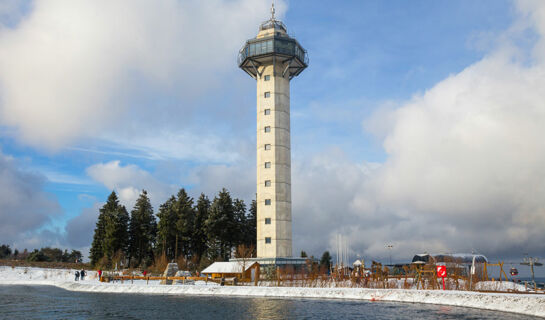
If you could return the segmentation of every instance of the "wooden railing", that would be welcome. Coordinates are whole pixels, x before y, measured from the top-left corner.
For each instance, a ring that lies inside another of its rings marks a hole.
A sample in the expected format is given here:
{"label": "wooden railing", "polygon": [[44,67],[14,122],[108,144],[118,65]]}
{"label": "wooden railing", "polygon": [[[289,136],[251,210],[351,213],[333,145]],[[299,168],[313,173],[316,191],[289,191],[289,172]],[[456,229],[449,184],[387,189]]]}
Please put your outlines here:
{"label": "wooden railing", "polygon": [[[202,277],[198,277],[188,276],[190,277],[180,276],[165,277],[159,276],[142,276],[120,275],[106,275],[108,274],[100,276],[100,282],[120,281],[122,283],[125,281],[131,281],[132,284],[134,280],[145,280],[148,285],[150,280],[155,281],[159,280],[161,281],[165,280],[176,281],[182,281],[183,284],[186,281],[199,281],[212,282],[216,283],[221,284],[222,280],[221,278]],[[251,279],[236,279],[236,281],[232,278],[224,278],[224,284],[231,285],[238,283],[247,283],[251,282]]]}

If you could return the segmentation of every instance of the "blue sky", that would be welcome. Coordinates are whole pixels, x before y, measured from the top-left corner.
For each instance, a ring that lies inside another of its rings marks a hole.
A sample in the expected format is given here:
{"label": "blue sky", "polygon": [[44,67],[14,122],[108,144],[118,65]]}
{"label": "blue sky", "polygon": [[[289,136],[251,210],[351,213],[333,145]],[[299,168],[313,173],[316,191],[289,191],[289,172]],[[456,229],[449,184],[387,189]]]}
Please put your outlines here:
{"label": "blue sky", "polygon": [[[544,4],[530,1],[362,1],[322,2],[297,0],[277,3],[278,14],[292,35],[308,50],[310,66],[291,83],[294,249],[318,253],[334,247],[335,234],[344,233],[350,240],[352,253],[379,259],[387,256],[385,244],[394,244],[393,256],[400,261],[420,251],[460,252],[479,251],[491,256],[518,259],[523,251],[543,256],[543,210],[537,164],[543,155],[540,143],[531,138],[542,132],[528,124],[542,116],[543,105],[534,76],[542,71],[542,27],[538,23]],[[28,203],[49,207],[31,226],[14,223],[0,241],[19,247],[45,244],[86,248],[99,207],[113,188],[130,209],[140,189],[149,190],[155,208],[183,186],[196,196],[203,191],[210,197],[226,186],[234,196],[249,201],[255,192],[255,81],[236,67],[237,52],[245,40],[255,36],[259,23],[268,18],[269,1],[165,1],[154,7],[141,0],[126,6],[99,1],[81,4],[44,1],[23,3],[9,0],[0,5],[0,78],[0,150],[5,172],[15,181],[40,181],[23,185],[29,196],[16,201],[0,200],[0,212],[10,220],[19,213],[31,220],[36,209]],[[516,149],[519,158],[512,160],[506,148]],[[519,195],[520,185],[528,186],[531,192]],[[500,147],[506,136],[517,138]]]}

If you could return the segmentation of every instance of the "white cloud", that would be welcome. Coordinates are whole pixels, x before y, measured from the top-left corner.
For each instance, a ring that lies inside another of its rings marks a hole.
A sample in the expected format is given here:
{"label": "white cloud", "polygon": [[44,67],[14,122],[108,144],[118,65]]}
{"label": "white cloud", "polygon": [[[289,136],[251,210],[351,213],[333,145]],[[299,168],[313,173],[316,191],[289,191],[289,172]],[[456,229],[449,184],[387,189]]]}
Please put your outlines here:
{"label": "white cloud", "polygon": [[[534,1],[517,2],[521,15],[520,20],[502,36],[497,47],[480,61],[438,83],[426,92],[400,104],[388,103],[371,118],[364,121],[365,127],[382,139],[387,158],[384,163],[369,170],[354,163],[338,152],[316,155],[302,167],[294,166],[293,189],[295,238],[297,246],[315,252],[333,244],[327,242],[338,232],[349,236],[352,250],[367,257],[385,259],[388,255],[386,244],[394,244],[393,257],[405,259],[418,252],[448,252],[477,250],[493,257],[515,258],[525,252],[542,255],[545,248],[545,147],[543,140],[545,132],[545,66],[545,3]],[[527,49],[525,40],[531,32],[527,27],[533,27],[539,38],[535,46]]]}
{"label": "white cloud", "polygon": [[[242,43],[268,12],[269,1],[240,0],[182,1],[170,0],[154,2],[142,0],[96,1],[42,0],[34,2],[31,11],[13,28],[0,28],[0,124],[15,128],[17,138],[30,145],[53,150],[66,145],[81,137],[93,137],[105,130],[115,131],[124,126],[128,132],[141,130],[151,118],[159,118],[173,124],[178,123],[194,108],[187,97],[206,94],[220,82],[220,75],[233,69],[235,55]],[[142,106],[131,99],[148,90],[184,96],[176,107],[161,111],[149,109],[162,108],[161,103]],[[140,122],[127,124],[129,103],[131,111]],[[286,7],[280,2],[280,14]],[[174,115],[168,113],[173,110],[178,112]],[[4,10],[13,14],[15,10]]]}
{"label": "white cloud", "polygon": [[192,197],[198,197],[202,192],[212,199],[222,188],[226,188],[230,193],[233,198],[238,198],[244,200],[248,208],[253,199],[255,199],[256,186],[255,181],[256,181],[255,162],[249,163],[247,160],[233,165],[215,165],[201,166],[196,168],[191,171],[188,181],[194,186],[191,191]]}
{"label": "white cloud", "polygon": [[171,195],[177,191],[177,187],[162,182],[153,177],[149,172],[131,164],[122,167],[119,161],[113,161],[106,163],[101,163],[90,166],[86,170],[87,174],[96,181],[101,183],[109,189],[116,191],[121,202],[130,212],[142,190],[146,190],[155,209]]}

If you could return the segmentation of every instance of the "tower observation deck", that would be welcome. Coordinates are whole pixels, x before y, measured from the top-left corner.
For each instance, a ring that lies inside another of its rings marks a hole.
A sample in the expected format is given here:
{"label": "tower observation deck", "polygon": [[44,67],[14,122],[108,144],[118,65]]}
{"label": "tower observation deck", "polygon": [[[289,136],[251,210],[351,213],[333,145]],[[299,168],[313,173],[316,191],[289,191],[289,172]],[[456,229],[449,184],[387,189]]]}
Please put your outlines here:
{"label": "tower observation deck", "polygon": [[308,56],[304,48],[293,38],[288,35],[286,26],[281,22],[275,19],[273,5],[271,19],[261,24],[256,38],[248,40],[239,52],[238,61],[239,67],[256,80],[257,86],[257,258],[283,258],[292,256],[291,178],[290,123],[290,80],[301,73],[308,65]]}

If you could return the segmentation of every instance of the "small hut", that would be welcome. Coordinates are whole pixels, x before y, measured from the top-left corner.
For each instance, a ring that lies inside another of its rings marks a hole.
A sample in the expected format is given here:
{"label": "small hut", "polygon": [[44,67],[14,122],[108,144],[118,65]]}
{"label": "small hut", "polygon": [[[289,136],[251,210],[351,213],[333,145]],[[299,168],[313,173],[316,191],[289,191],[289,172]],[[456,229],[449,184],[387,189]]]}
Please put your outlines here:
{"label": "small hut", "polygon": [[244,263],[241,261],[236,261],[232,262],[215,262],[203,270],[201,273],[207,276],[211,276],[213,278],[237,278],[241,280],[249,280],[254,281],[259,278],[259,271],[260,267],[259,263],[250,261]]}

